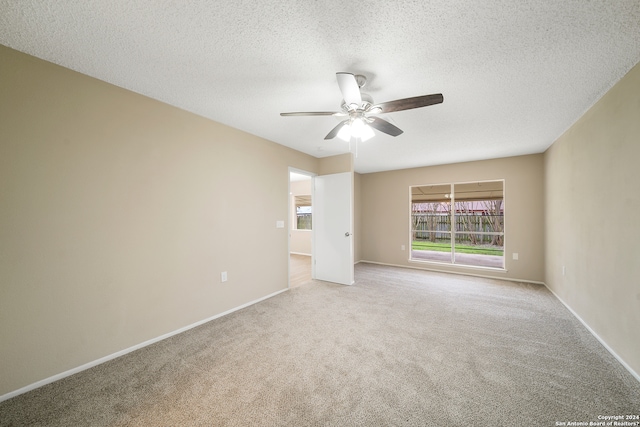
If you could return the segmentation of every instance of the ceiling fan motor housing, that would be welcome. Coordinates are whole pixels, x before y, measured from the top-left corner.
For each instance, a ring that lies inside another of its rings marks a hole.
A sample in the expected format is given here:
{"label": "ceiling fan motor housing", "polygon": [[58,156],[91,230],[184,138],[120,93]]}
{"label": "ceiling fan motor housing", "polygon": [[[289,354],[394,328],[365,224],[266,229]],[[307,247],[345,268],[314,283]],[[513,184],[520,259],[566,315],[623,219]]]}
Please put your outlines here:
{"label": "ceiling fan motor housing", "polygon": [[[359,105],[357,109],[360,110],[367,110],[370,106],[374,104],[373,99],[370,95],[365,93],[360,93],[362,101],[360,105]],[[341,109],[346,112],[349,112],[349,109],[345,101],[343,100],[341,104]]]}

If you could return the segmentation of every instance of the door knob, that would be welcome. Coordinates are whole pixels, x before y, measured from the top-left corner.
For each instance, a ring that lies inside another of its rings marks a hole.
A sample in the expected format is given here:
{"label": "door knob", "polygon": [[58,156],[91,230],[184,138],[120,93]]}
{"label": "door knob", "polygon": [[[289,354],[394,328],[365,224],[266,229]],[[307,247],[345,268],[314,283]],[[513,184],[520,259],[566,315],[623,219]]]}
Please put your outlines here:
{"label": "door knob", "polygon": [[349,237],[352,233],[348,232],[345,232],[345,237]]}

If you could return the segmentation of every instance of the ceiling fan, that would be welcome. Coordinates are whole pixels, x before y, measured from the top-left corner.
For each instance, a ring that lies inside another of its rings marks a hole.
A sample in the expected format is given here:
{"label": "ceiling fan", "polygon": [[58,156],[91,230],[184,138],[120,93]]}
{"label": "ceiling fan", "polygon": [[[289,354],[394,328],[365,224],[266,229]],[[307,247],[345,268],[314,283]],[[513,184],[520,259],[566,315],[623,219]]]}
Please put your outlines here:
{"label": "ceiling fan", "polygon": [[404,132],[388,121],[376,116],[378,114],[419,108],[444,102],[442,94],[433,94],[401,99],[375,104],[370,96],[360,90],[366,83],[366,76],[344,72],[336,73],[338,85],[343,97],[340,112],[298,112],[280,113],[281,116],[325,116],[348,117],[342,121],[325,136],[325,140],[332,139],[337,136],[347,142],[354,138],[363,142],[375,135],[372,128],[389,135],[396,137]]}

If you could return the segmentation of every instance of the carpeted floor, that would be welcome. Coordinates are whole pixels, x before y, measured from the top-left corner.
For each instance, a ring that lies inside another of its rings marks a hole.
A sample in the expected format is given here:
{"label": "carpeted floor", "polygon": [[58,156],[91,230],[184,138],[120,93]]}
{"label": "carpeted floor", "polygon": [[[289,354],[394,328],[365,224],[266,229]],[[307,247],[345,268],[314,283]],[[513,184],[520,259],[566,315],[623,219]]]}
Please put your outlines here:
{"label": "carpeted floor", "polygon": [[558,426],[563,422],[598,422],[598,416],[640,414],[640,384],[584,328],[544,286],[490,280],[373,265],[356,265],[356,284],[350,287],[315,281],[120,358],[17,397],[0,404],[0,425],[85,426]]}

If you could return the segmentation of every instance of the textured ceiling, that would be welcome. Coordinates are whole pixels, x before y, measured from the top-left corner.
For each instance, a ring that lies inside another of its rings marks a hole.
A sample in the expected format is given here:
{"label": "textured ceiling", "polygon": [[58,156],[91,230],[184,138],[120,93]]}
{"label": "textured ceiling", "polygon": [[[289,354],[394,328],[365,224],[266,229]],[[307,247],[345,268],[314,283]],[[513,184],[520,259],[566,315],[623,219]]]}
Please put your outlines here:
{"label": "textured ceiling", "polygon": [[366,91],[378,102],[433,93],[444,93],[444,104],[386,115],[405,132],[396,138],[380,134],[359,146],[355,170],[362,173],[542,152],[640,60],[640,0],[546,0],[532,1],[410,0],[354,2],[330,0],[232,1],[191,0],[187,2],[172,0],[0,0],[0,43],[10,47],[318,157],[347,152],[347,145],[338,139],[327,142],[323,138],[338,122],[334,117],[279,117],[281,111],[339,111],[341,96],[334,75],[339,70],[367,75]]}

